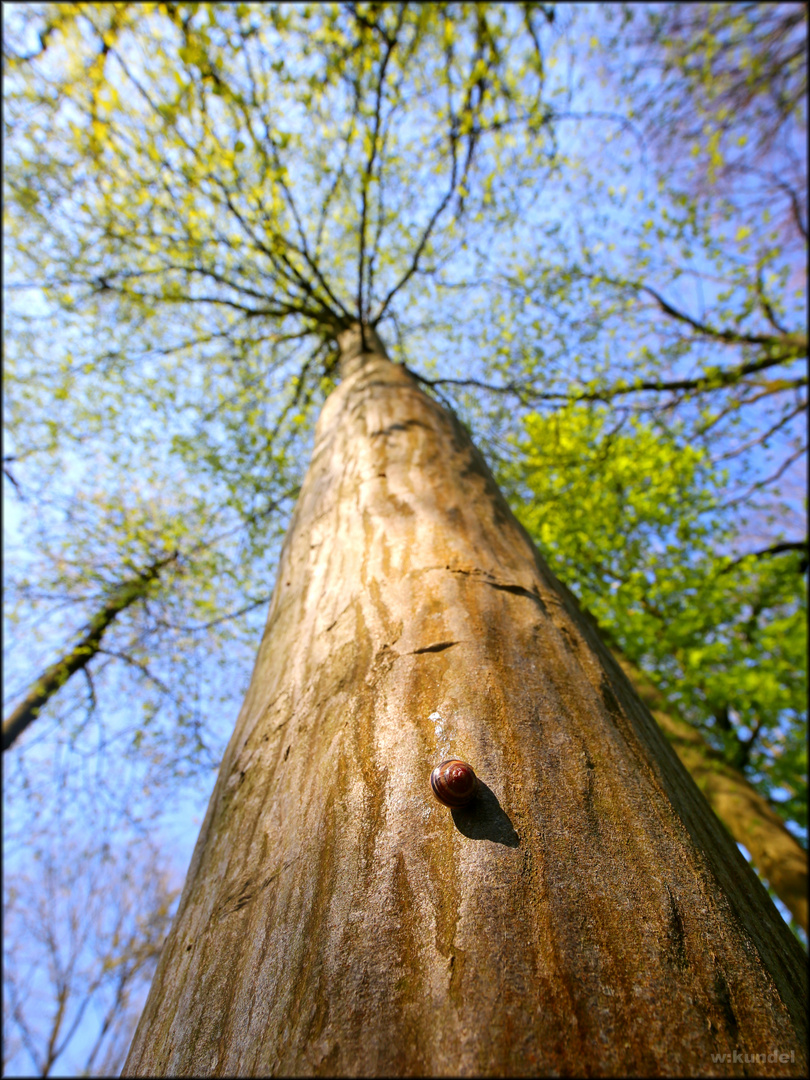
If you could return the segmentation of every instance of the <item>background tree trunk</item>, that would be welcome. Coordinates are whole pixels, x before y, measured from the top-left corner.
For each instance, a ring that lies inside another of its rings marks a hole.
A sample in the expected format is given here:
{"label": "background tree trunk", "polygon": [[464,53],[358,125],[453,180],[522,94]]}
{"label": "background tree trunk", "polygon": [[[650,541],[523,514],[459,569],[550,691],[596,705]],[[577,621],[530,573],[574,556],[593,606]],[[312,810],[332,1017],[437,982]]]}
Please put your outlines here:
{"label": "background tree trunk", "polygon": [[731,766],[708,745],[698,730],[671,709],[658,689],[646,675],[614,649],[614,655],[682,761],[715,812],[737,842],[746,847],[756,867],[804,930],[808,930],[808,855],[779,817],[741,772]]}
{"label": "background tree trunk", "polygon": [[[128,1058],[125,1074],[568,1074],[740,1072],[740,1064],[712,1065],[711,1054],[748,1050],[794,1053],[793,1064],[765,1064],[760,1070],[794,1074],[805,1067],[804,960],[802,950],[571,595],[553,578],[511,513],[464,429],[371,341],[375,354],[354,357],[320,416],[311,464],[285,544],[269,618],[248,693],[225,757],[191,864],[181,903]],[[484,785],[473,807],[451,811],[435,803],[427,781],[433,765],[451,755],[470,761]]]}
{"label": "background tree trunk", "polygon": [[4,753],[39,715],[48,702],[74,674],[85,669],[100,651],[105,632],[120,614],[147,595],[154,580],[159,577],[161,569],[176,559],[178,553],[174,552],[150,566],[135,577],[121,583],[105,601],[86,626],[79,641],[54,663],[44,670],[24,699],[2,723],[2,748]]}

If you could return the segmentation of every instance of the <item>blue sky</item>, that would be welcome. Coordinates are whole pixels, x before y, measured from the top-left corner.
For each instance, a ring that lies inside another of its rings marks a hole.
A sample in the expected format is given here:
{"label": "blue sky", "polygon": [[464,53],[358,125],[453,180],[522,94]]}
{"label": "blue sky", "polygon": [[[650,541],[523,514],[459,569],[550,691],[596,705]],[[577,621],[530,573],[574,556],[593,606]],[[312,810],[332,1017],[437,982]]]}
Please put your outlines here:
{"label": "blue sky", "polygon": [[[98,679],[104,719],[88,721],[79,753],[67,750],[64,729],[44,718],[6,765],[4,796],[7,874],[23,869],[29,850],[11,839],[70,810],[80,831],[93,838],[120,791],[128,790],[142,823],[117,829],[122,844],[146,827],[181,881],[216,776],[214,767],[240,706],[267,609],[261,605],[238,620],[236,634],[216,663],[204,654],[210,639],[202,635],[177,669],[197,690],[187,695],[190,713],[196,710],[211,751],[183,773],[182,752],[164,732],[172,728],[170,705],[146,731],[146,752],[140,756],[130,752],[140,702],[137,682],[108,658],[107,675]],[[126,495],[174,492],[187,525],[204,498],[218,505],[230,497],[225,483],[196,475],[188,462],[172,458],[167,438],[193,437],[204,391],[242,392],[241,374],[228,369],[228,358],[211,351],[209,374],[194,364],[204,353],[177,359],[153,356],[111,382],[107,406],[117,418],[113,429],[64,443],[54,468],[38,457],[13,467],[29,496],[24,503],[8,482],[4,489],[4,540],[8,573],[19,576],[43,568],[42,554],[33,545],[38,515],[47,524],[55,551],[74,525],[62,516],[79,491],[118,492],[128,482]],[[581,113],[606,108],[606,91],[592,79],[593,66],[576,64],[587,80],[573,89],[566,111],[580,116],[560,123],[560,153],[570,159],[558,178],[551,172],[519,195],[526,212],[476,256],[473,243],[450,262],[447,277],[483,272],[498,255],[501,269],[512,264],[527,273],[576,247],[580,233],[599,235],[598,257],[609,259],[610,236],[622,239],[615,257],[619,268],[634,229],[641,238],[645,220],[657,220],[661,205],[636,135],[605,119],[581,119]],[[425,373],[498,379],[542,327],[548,372],[558,370],[561,387],[588,372],[593,356],[577,367],[563,349],[566,322],[558,310],[545,312],[541,305],[521,305],[491,281],[469,294],[423,289],[400,313],[413,324],[411,353]],[[42,293],[14,291],[7,300],[17,314],[44,316],[38,354],[16,349],[15,370],[35,374],[45,363],[57,370],[69,350],[76,353],[76,392],[44,418],[78,431],[94,393],[92,378],[81,380],[80,360],[93,355],[94,342],[83,339],[81,319],[54,316]],[[89,589],[78,604],[52,601],[21,611],[21,623],[7,626],[6,689],[10,695],[59,652],[67,635],[82,623],[93,604]],[[805,527],[800,461],[775,523],[764,524],[765,510],[741,530],[740,548],[755,547],[780,527],[793,538]],[[670,298],[696,310],[715,301],[721,286],[710,280],[708,259],[696,244],[693,279],[682,278]],[[269,595],[280,534],[274,532],[250,576],[251,596]],[[457,405],[486,444],[487,433],[503,434],[519,410],[510,402],[501,418],[480,417],[457,396]],[[242,583],[228,579],[227,562],[237,565],[240,555],[235,539],[224,544],[225,566],[217,598],[221,611],[234,610]],[[168,378],[189,403],[187,411],[143,407],[148,390]],[[610,359],[612,371],[646,340],[619,323]],[[603,33],[600,10],[588,8],[571,53],[579,62],[587,42]],[[746,483],[746,463],[763,470],[762,450],[729,459],[730,485]],[[230,450],[236,443],[239,412],[236,406],[210,438]],[[96,559],[112,558],[89,514],[82,548]],[[81,724],[88,688],[77,679],[70,689],[75,703],[68,722]],[[90,1023],[60,1067],[69,1075],[92,1035]],[[202,623],[195,599],[183,593],[176,615]],[[753,432],[768,421],[765,403],[747,421]],[[486,340],[503,357],[503,372],[492,372]],[[305,464],[310,441],[304,434],[297,445],[299,473]],[[186,325],[164,324],[159,329],[166,339],[186,333]],[[173,671],[168,652],[153,659],[159,674]],[[566,85],[569,55],[563,47],[556,70]],[[148,341],[149,326],[128,341],[136,352]],[[46,393],[29,407],[42,419],[48,407]],[[440,300],[441,333],[427,324]],[[410,204],[427,206],[433,191],[421,190]],[[660,268],[667,260],[663,241],[653,251]],[[233,507],[221,510],[223,526],[236,519]],[[774,455],[784,453],[785,432],[775,438]],[[280,386],[288,370],[281,363],[275,378]],[[164,638],[168,643],[193,640],[178,634]],[[201,536],[210,522],[193,518]],[[680,361],[686,369],[695,362],[690,354]],[[395,339],[393,321],[384,328]],[[16,452],[13,440],[4,453]]]}

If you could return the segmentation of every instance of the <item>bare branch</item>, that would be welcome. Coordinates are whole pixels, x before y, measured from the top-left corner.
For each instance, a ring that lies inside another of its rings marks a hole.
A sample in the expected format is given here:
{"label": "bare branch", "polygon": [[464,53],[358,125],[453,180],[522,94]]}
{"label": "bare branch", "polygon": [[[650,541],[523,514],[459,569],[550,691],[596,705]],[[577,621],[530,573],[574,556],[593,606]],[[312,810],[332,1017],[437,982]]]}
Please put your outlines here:
{"label": "bare branch", "polygon": [[766,431],[748,442],[714,458],[712,463],[717,463],[734,457],[755,446],[764,444],[774,434],[788,423],[796,416],[804,413],[807,407],[807,400],[802,400],[794,409],[786,414]]}
{"label": "bare branch", "polygon": [[21,501],[25,501],[25,497],[19,484],[13,475],[10,468],[10,462],[17,460],[15,456],[10,456],[3,459],[3,472],[6,477],[11,483]]}
{"label": "bare branch", "polygon": [[363,176],[361,190],[361,217],[359,237],[357,310],[362,335],[366,312],[364,307],[363,288],[363,280],[365,267],[368,187],[372,177],[378,149],[378,144],[381,122],[381,107],[387,66],[396,44],[397,37],[404,15],[404,8],[400,7],[398,23],[393,39],[387,41],[385,51],[381,61],[375,96],[374,121],[370,148]]}
{"label": "bare branch", "polygon": [[807,446],[803,445],[784,461],[777,471],[770,476],[750,486],[747,491],[724,504],[720,509],[728,509],[747,501],[754,492],[763,488],[781,477],[791,464],[803,457],[807,450]]}
{"label": "bare branch", "polygon": [[749,344],[787,350],[788,356],[780,356],[777,362],[782,362],[786,359],[799,358],[807,352],[807,335],[783,333],[781,337],[771,335],[747,334],[728,328],[713,327],[696,319],[672,305],[652,287],[643,283],[622,281],[617,279],[603,278],[607,282],[616,286],[645,292],[652,297],[665,314],[692,327],[701,336],[731,344]]}
{"label": "bare branch", "polygon": [[805,557],[800,566],[806,569],[807,565],[808,539],[797,541],[786,541],[777,543],[756,551],[745,553],[735,558],[718,573],[725,574],[748,558],[759,559],[773,555],[795,552],[804,552]]}

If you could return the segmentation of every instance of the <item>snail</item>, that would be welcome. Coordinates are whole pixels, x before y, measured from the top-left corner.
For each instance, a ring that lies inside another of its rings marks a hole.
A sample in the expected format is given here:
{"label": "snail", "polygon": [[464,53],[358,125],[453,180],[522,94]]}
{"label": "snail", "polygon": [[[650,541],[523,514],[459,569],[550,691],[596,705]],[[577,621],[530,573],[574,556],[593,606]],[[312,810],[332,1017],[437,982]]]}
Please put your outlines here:
{"label": "snail", "polygon": [[477,791],[478,783],[475,773],[471,766],[467,763],[458,759],[447,759],[433,769],[430,778],[431,787],[436,798],[445,805],[451,807],[459,807],[467,804],[473,799]]}

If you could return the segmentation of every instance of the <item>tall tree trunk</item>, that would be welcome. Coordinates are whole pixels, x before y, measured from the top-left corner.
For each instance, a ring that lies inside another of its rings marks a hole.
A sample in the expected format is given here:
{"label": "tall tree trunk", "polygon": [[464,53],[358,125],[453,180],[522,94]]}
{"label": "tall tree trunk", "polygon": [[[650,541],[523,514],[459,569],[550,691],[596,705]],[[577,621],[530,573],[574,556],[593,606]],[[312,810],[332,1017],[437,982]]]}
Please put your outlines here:
{"label": "tall tree trunk", "polygon": [[669,708],[662,694],[647,676],[614,649],[614,655],[642,699],[677,752],[680,759],[704,794],[712,808],[736,841],[746,847],[756,867],[804,930],[808,931],[808,855],[781,819],[741,772],[731,766],[708,745],[698,730]]}
{"label": "tall tree trunk", "polygon": [[[742,1072],[730,1055],[744,1051],[777,1054],[761,1071],[794,1075],[806,1066],[803,951],[569,592],[554,579],[514,518],[461,424],[422,392],[407,370],[389,363],[372,333],[366,355],[346,354],[343,381],[324,406],[309,469],[282,553],[269,618],[252,679],[201,830],[178,911],[124,1070],[125,1075],[620,1074]],[[433,765],[453,755],[471,762],[483,784],[473,806],[451,811],[436,803],[427,781]]]}

